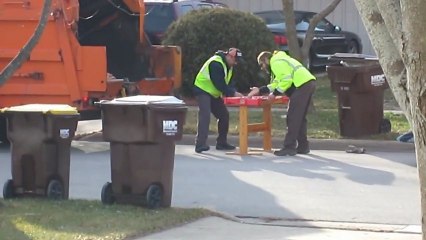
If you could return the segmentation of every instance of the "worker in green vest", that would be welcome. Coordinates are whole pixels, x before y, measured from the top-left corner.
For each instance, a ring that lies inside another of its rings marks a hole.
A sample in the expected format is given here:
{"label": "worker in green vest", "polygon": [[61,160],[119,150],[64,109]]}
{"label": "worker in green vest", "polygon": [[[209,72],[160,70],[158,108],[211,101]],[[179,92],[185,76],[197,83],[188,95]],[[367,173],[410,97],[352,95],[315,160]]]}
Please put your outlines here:
{"label": "worker in green vest", "polygon": [[218,136],[216,142],[216,150],[232,150],[236,147],[228,143],[227,138],[229,127],[229,113],[222,99],[223,96],[234,97],[242,97],[243,95],[237,91],[232,83],[233,68],[242,58],[242,54],[240,50],[236,48],[230,48],[227,52],[219,51],[206,61],[197,75],[194,82],[194,92],[199,108],[198,117],[197,134],[195,142],[195,151],[198,153],[211,149],[207,143],[210,121],[210,114],[212,113],[215,118],[218,119]]}
{"label": "worker in green vest", "polygon": [[264,51],[259,54],[257,60],[262,70],[267,72],[271,77],[271,82],[267,85],[259,88],[255,87],[251,88],[251,92],[246,96],[250,97],[256,95],[264,95],[268,94],[270,99],[279,94],[286,94],[289,98],[289,102],[287,116],[287,133],[284,140],[283,148],[273,153],[278,156],[302,154],[307,154],[310,152],[309,143],[307,137],[307,121],[306,116],[314,92],[316,87],[315,78],[302,64],[282,51],[278,51],[272,52]]}

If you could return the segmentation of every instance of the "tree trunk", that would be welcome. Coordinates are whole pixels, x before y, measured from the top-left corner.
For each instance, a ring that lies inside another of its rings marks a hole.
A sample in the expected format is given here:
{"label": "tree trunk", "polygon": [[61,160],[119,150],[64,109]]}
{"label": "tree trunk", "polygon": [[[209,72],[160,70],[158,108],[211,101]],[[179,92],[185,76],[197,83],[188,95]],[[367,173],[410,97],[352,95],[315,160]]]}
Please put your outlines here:
{"label": "tree trunk", "polygon": [[[402,109],[411,123],[411,118],[410,103],[407,92],[407,79],[406,70],[401,55],[396,47],[395,43],[388,30],[388,27],[393,28],[392,22],[387,26],[375,1],[363,0],[355,0],[356,5],[360,14],[362,20],[370,37],[374,49],[379,59],[381,65],[386,76],[389,85],[401,109]],[[403,16],[395,16],[395,18],[399,19]],[[387,2],[392,0],[383,0]]]}
{"label": "tree trunk", "polygon": [[310,21],[309,27],[306,33],[305,38],[302,43],[298,42],[297,35],[294,10],[294,0],[282,0],[284,17],[285,21],[286,29],[286,35],[288,42],[289,49],[290,55],[294,58],[298,60],[306,66],[308,61],[310,50],[312,43],[314,37],[315,29],[319,22],[333,11],[342,0],[335,0],[328,6],[323,10],[315,15]]}
{"label": "tree trunk", "polygon": [[309,27],[306,33],[305,39],[304,39],[301,50],[302,56],[302,61],[306,64],[310,52],[310,48],[312,44],[315,32],[315,29],[319,22],[335,10],[335,9],[341,1],[342,0],[334,0],[332,3],[323,10],[315,15],[310,21]]}
{"label": "tree trunk", "polygon": [[426,30],[426,16],[423,14],[426,10],[426,2],[422,0],[379,0],[375,1],[365,0],[355,0],[358,9],[368,32],[374,48],[380,60],[381,65],[396,99],[408,118],[413,130],[415,141],[417,164],[420,182],[421,200],[423,240],[426,240],[426,124],[426,79],[423,77],[426,76],[426,46],[423,35]]}
{"label": "tree trunk", "polygon": [[296,27],[294,9],[294,4],[293,0],[282,0],[284,17],[285,21],[287,42],[289,49],[290,55],[301,62],[304,62],[302,57],[301,48],[299,42],[297,38],[297,34]]}
{"label": "tree trunk", "polygon": [[426,45],[424,39],[424,34],[426,31],[425,21],[426,17],[424,13],[426,10],[426,2],[423,0],[411,0],[407,1],[401,1],[402,19],[402,26],[404,38],[402,56],[407,70],[408,78],[408,92],[410,101],[412,116],[412,124],[414,132],[417,162],[420,182],[421,194],[422,224],[423,240],[426,240],[426,80],[424,76],[426,76]]}
{"label": "tree trunk", "polygon": [[35,46],[38,42],[44,30],[50,14],[50,7],[53,0],[45,0],[43,6],[41,15],[40,20],[33,35],[21,50],[4,69],[0,72],[0,86],[4,84],[14,73],[15,71],[19,69],[22,65],[29,57],[31,52]]}

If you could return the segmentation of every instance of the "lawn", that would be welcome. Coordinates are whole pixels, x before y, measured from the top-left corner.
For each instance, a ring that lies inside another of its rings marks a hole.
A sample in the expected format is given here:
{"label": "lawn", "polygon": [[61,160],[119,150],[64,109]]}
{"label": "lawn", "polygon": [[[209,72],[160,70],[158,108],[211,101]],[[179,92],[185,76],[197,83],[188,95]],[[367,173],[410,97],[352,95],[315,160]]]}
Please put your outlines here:
{"label": "lawn", "polygon": [[134,236],[144,235],[187,223],[212,214],[212,213],[206,210],[198,209],[183,209],[171,208],[155,210],[150,210],[140,207],[124,205],[113,205],[109,206],[103,205],[98,201],[71,200],[67,201],[55,201],[39,199],[16,199],[14,200],[0,200],[0,239],[9,239],[24,240],[28,239],[41,240],[50,239],[61,240],[76,239],[83,240],[87,239],[94,240],[106,239],[110,240],[123,239]]}
{"label": "lawn", "polygon": [[[328,77],[324,76],[317,79],[317,89],[315,93],[314,100],[315,110],[310,112],[308,116],[308,137],[313,138],[326,139],[341,138],[339,131],[339,124],[336,93],[331,91]],[[371,139],[375,139],[392,140],[402,133],[409,131],[409,125],[404,115],[390,112],[385,112],[385,117],[391,121],[392,129],[390,133],[365,137]],[[273,136],[284,136],[285,132],[285,110],[283,106],[277,106],[272,112],[272,123],[273,121],[272,132]],[[186,123],[184,127],[184,132],[188,134],[195,134],[197,123],[197,108],[190,108],[187,115]],[[230,135],[238,135],[238,108],[230,107]],[[386,90],[384,102],[385,110],[397,110],[398,107],[390,90]],[[260,122],[262,119],[262,113],[257,109],[252,109],[249,116],[251,122]],[[212,133],[217,133],[216,121],[212,116],[210,127]]]}

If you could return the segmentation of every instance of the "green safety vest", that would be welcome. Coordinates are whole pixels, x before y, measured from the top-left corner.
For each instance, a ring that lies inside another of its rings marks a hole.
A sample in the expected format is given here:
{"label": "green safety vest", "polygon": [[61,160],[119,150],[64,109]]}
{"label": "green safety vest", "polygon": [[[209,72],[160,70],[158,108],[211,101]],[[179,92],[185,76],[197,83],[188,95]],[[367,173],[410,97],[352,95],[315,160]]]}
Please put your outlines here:
{"label": "green safety vest", "polygon": [[272,56],[270,60],[271,72],[271,83],[267,85],[270,91],[273,92],[275,89],[282,93],[286,91],[290,88],[293,83],[296,88],[311,80],[316,80],[315,76],[299,62],[296,59],[292,58],[282,51],[275,51]]}
{"label": "green safety vest", "polygon": [[214,55],[209,59],[205,62],[200,71],[197,75],[195,80],[194,85],[208,93],[214,97],[217,98],[222,96],[222,92],[217,89],[212,82],[210,76],[209,67],[210,63],[214,61],[219,62],[223,66],[225,77],[225,82],[228,86],[232,77],[233,70],[231,67],[228,73],[227,68],[227,67],[221,56],[217,55]]}

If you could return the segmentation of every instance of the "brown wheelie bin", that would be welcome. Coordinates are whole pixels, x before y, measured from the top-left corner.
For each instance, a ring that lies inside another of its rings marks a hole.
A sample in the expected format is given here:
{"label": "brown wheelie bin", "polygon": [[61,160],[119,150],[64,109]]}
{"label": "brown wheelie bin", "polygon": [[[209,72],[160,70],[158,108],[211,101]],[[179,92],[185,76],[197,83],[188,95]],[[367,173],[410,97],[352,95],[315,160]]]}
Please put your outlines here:
{"label": "brown wheelie bin", "polygon": [[102,189],[101,196],[103,204],[122,203],[127,203],[146,206],[150,208],[167,207],[171,205],[175,148],[175,141],[181,139],[187,108],[182,101],[172,96],[150,96],[141,95],[100,102],[102,112],[103,139],[110,142],[111,158],[111,183],[107,182]]}
{"label": "brown wheelie bin", "polygon": [[7,136],[11,144],[12,178],[5,183],[3,191],[4,198],[10,198],[24,196],[42,196],[54,199],[68,199],[69,191],[70,151],[71,142],[74,136],[78,121],[79,115],[76,109],[67,105],[53,104],[30,104],[2,109],[2,114],[7,118]]}
{"label": "brown wheelie bin", "polygon": [[337,92],[339,120],[340,134],[346,137],[358,137],[388,132],[391,130],[390,120],[384,119],[383,107],[384,101],[384,91],[388,86],[385,76],[377,58],[356,54],[336,54],[330,58],[335,64],[327,66],[327,71],[330,81],[332,90]]}

